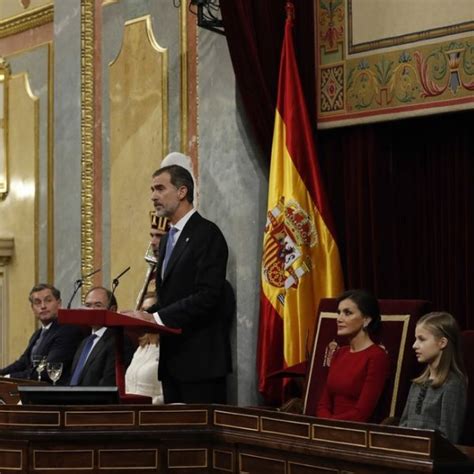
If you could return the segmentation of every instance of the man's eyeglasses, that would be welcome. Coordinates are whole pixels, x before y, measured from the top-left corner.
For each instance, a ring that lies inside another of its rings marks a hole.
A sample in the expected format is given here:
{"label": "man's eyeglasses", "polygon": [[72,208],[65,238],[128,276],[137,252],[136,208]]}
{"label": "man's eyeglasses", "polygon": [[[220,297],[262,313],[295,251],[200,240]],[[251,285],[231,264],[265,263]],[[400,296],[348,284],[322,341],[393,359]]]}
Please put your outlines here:
{"label": "man's eyeglasses", "polygon": [[428,388],[430,385],[429,383],[425,382],[422,386],[418,395],[418,397],[416,403],[415,411],[417,415],[420,415],[422,411],[423,403],[427,393]]}

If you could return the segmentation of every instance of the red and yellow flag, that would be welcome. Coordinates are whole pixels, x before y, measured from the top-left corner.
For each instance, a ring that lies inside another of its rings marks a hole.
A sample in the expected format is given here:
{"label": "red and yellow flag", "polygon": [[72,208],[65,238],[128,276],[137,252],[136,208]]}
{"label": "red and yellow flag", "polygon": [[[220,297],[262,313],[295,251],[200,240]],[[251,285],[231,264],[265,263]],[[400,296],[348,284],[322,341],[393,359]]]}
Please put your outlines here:
{"label": "red and yellow flag", "polygon": [[292,36],[293,20],[293,4],[287,4],[287,18],[280,65],[278,97],[272,149],[269,184],[267,219],[264,236],[262,266],[262,285],[258,356],[259,390],[268,403],[281,403],[282,381],[278,379],[268,379],[269,374],[306,360],[316,321],[318,305],[321,298],[334,296],[343,290],[343,280],[338,249],[329,226],[331,220],[322,185],[314,140],[297,67]]}

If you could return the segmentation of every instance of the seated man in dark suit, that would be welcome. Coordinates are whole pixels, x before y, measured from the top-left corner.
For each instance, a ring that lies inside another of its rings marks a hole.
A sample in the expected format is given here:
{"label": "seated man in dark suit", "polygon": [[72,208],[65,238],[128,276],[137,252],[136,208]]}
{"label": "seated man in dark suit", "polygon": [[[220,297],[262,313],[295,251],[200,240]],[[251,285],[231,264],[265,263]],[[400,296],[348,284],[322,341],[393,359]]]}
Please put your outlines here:
{"label": "seated man in dark suit", "polygon": [[[85,338],[77,350],[73,361],[71,373],[70,385],[90,386],[113,386],[117,385],[115,371],[115,332],[114,328],[101,327],[92,327],[92,331],[91,335]],[[85,298],[85,307],[91,309],[109,309],[113,311],[117,311],[117,302],[113,293],[109,290],[103,287],[98,286],[90,289]],[[133,355],[134,349],[130,340],[125,337],[123,359],[125,369],[130,363]]]}
{"label": "seated man in dark suit", "polygon": [[[37,379],[38,375],[33,364],[34,358],[45,358],[48,363],[63,362],[63,371],[59,383],[69,378],[69,371],[76,349],[85,335],[80,328],[69,325],[60,325],[57,320],[58,310],[61,306],[61,298],[60,291],[51,285],[42,283],[37,285],[30,290],[29,299],[34,314],[41,324],[41,328],[34,332],[24,352],[18,360],[0,370],[0,375],[23,379]],[[42,371],[41,377],[44,381],[49,381],[46,371]]]}

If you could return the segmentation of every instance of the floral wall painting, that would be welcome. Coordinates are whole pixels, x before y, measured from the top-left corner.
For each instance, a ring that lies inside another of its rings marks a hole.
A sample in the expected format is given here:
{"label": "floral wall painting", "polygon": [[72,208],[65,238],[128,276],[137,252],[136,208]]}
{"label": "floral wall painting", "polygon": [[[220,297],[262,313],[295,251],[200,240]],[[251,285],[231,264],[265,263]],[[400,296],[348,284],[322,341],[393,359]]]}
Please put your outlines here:
{"label": "floral wall painting", "polygon": [[317,0],[316,16],[317,90],[318,128],[325,128],[446,112],[474,107],[474,11],[471,0],[459,0],[453,8],[446,8],[445,0],[426,0],[419,2],[404,0]]}

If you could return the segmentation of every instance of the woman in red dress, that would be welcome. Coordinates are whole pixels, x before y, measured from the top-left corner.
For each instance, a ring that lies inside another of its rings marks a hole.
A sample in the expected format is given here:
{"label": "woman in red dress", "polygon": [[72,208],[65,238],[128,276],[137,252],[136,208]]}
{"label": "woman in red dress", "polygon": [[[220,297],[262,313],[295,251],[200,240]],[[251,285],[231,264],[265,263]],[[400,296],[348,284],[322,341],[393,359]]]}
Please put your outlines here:
{"label": "woman in red dress", "polygon": [[390,372],[390,364],[388,354],[378,345],[374,343],[372,336],[377,333],[381,326],[380,312],[377,300],[374,296],[363,290],[349,290],[341,295],[337,300],[338,304],[337,335],[346,337],[349,344],[338,349],[333,356],[325,386],[318,404],[316,416],[330,419],[366,422],[371,419]]}

